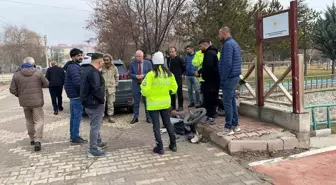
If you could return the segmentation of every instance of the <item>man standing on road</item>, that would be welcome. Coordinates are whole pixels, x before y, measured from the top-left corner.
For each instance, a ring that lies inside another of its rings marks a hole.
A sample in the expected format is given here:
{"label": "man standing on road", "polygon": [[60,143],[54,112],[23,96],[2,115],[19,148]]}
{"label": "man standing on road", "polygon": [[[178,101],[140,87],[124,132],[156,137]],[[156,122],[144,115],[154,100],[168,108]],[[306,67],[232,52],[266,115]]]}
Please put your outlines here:
{"label": "man standing on road", "polygon": [[220,84],[220,79],[218,69],[218,59],[217,55],[218,49],[211,45],[209,40],[204,39],[199,42],[200,46],[200,50],[204,53],[204,56],[202,64],[202,68],[197,72],[196,71],[196,76],[200,76],[203,78],[204,82],[201,87],[204,97],[203,103],[207,113],[206,114],[207,117],[206,122],[210,123],[211,124],[215,124],[215,118],[217,102],[219,92]]}
{"label": "man standing on road", "polygon": [[[188,94],[190,103],[188,107],[194,107],[196,104],[196,108],[200,106],[200,94],[199,83],[197,79],[194,75],[194,74],[197,70],[197,66],[196,68],[192,63],[192,59],[193,61],[195,54],[195,50],[190,46],[188,46],[186,47],[187,53],[185,57],[186,69],[186,74],[188,90]],[[195,90],[195,94],[194,92]]]}
{"label": "man standing on road", "polygon": [[236,93],[235,91],[237,86],[240,79],[241,69],[241,63],[242,59],[240,46],[238,44],[232,37],[230,33],[230,29],[228,27],[224,27],[219,30],[219,39],[223,42],[223,46],[220,59],[218,66],[219,66],[220,80],[221,78],[220,84],[222,89],[223,97],[223,103],[225,114],[225,118],[226,124],[223,132],[219,132],[217,135],[221,136],[230,135],[234,134],[234,132],[238,132],[241,130],[238,126],[238,112],[236,102]]}
{"label": "man standing on road", "polygon": [[[170,56],[168,60],[168,66],[170,71],[174,74],[176,81],[178,85],[177,95],[178,97],[178,107],[177,111],[183,111],[183,100],[182,81],[182,75],[184,75],[185,71],[185,63],[181,57],[177,56],[177,54],[176,47],[173,46],[169,48],[169,52]],[[171,99],[172,109],[175,110],[176,110],[176,95],[174,94],[171,95]]]}
{"label": "man standing on road", "polygon": [[83,53],[80,49],[75,48],[70,51],[70,55],[72,59],[71,61],[70,61],[65,64],[64,69],[66,71],[65,76],[65,80],[64,87],[68,97],[70,100],[70,139],[73,144],[80,144],[87,143],[87,141],[80,137],[79,132],[83,109],[82,105],[80,101],[80,95],[81,75],[80,68],[81,68],[79,64],[82,62],[83,58]]}
{"label": "man standing on road", "polygon": [[21,107],[23,107],[24,112],[26,120],[26,124],[28,132],[31,142],[30,144],[34,146],[35,151],[41,151],[41,141],[43,136],[44,118],[44,114],[43,109],[44,101],[42,88],[48,88],[48,81],[42,73],[34,67],[35,63],[34,59],[31,57],[26,57],[24,61],[20,68],[14,75],[10,85],[10,93],[14,95],[19,98],[19,102]]}
{"label": "man standing on road", "polygon": [[49,83],[49,90],[51,98],[54,111],[54,115],[58,115],[58,111],[63,111],[62,100],[62,94],[64,82],[65,74],[63,68],[59,67],[58,66],[56,61],[51,61],[51,66],[53,67],[48,68],[46,74],[46,78],[48,79]]}
{"label": "man standing on road", "polygon": [[104,60],[104,64],[102,70],[102,74],[104,78],[105,82],[105,86],[106,90],[105,95],[107,111],[108,119],[110,123],[115,123],[115,120],[113,119],[114,111],[115,94],[119,81],[119,75],[117,67],[112,63],[112,56],[108,54],[105,54],[103,60]]}
{"label": "man standing on road", "polygon": [[145,59],[151,63],[153,66],[152,56],[150,54],[146,54],[146,55]]}
{"label": "man standing on road", "polygon": [[99,150],[107,147],[106,143],[102,141],[100,134],[100,130],[101,124],[104,114],[105,106],[104,107],[105,99],[105,82],[103,77],[101,74],[103,63],[103,54],[99,53],[94,53],[91,57],[91,64],[86,64],[82,65],[81,77],[82,77],[80,92],[80,101],[84,107],[89,117],[90,121],[90,147],[88,155],[90,157],[101,157],[105,156],[105,152]]}
{"label": "man standing on road", "polygon": [[138,122],[140,104],[141,98],[143,99],[145,107],[146,117],[146,121],[147,123],[151,123],[151,119],[146,107],[146,98],[141,95],[141,91],[140,86],[147,73],[152,70],[152,66],[150,62],[146,60],[143,59],[144,55],[144,54],[141,50],[137,50],[139,51],[136,51],[135,58],[137,58],[130,63],[130,68],[129,72],[132,79],[132,93],[134,101],[133,109],[134,113],[134,116],[130,124],[134,124]]}

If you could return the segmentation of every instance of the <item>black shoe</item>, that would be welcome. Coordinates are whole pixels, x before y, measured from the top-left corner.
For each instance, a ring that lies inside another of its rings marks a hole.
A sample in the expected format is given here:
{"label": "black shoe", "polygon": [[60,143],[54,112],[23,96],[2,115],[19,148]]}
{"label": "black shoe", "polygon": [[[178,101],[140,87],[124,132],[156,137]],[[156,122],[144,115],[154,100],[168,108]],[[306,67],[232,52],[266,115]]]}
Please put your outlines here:
{"label": "black shoe", "polygon": [[139,122],[138,118],[133,118],[131,122],[130,123],[130,124],[134,124],[138,122]]}
{"label": "black shoe", "polygon": [[152,123],[152,120],[148,118],[146,120],[147,123]]}
{"label": "black shoe", "polygon": [[169,145],[169,149],[173,152],[177,152],[177,149],[176,144],[174,145]]}
{"label": "black shoe", "polygon": [[34,140],[33,139],[30,143],[31,146],[34,146],[35,144]]}
{"label": "black shoe", "polygon": [[34,150],[36,151],[40,151],[41,149],[41,143],[39,142],[35,142],[35,145]]}
{"label": "black shoe", "polygon": [[164,154],[164,150],[162,149],[157,148],[159,147],[155,147],[153,150],[153,152],[159,154],[159,155],[163,155]]}
{"label": "black shoe", "polygon": [[183,111],[183,108],[181,107],[179,108],[175,111],[179,112]]}
{"label": "black shoe", "polygon": [[100,149],[104,149],[108,147],[106,146],[108,146],[106,142],[100,142],[102,143],[98,144],[98,146]]}
{"label": "black shoe", "polygon": [[54,115],[58,115],[58,111],[56,111],[55,110]]}
{"label": "black shoe", "polygon": [[59,111],[63,111],[65,109],[63,107],[59,107]]}
{"label": "black shoe", "polygon": [[86,140],[79,136],[78,139],[82,140],[85,144],[86,142],[87,144],[88,140]]}
{"label": "black shoe", "polygon": [[78,137],[71,140],[72,145],[73,144],[82,144],[87,143],[87,140],[82,139],[81,137]]}
{"label": "black shoe", "polygon": [[194,107],[196,105],[194,103],[190,103],[188,106],[188,108]]}
{"label": "black shoe", "polygon": [[170,107],[169,109],[169,113],[170,112],[174,110],[176,110],[176,108],[172,107]]}

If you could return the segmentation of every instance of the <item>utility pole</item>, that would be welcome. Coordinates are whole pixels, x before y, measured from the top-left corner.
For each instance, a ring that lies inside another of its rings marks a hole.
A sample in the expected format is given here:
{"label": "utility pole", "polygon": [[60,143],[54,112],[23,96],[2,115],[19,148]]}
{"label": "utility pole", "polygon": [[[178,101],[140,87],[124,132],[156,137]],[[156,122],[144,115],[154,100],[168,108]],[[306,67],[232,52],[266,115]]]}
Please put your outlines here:
{"label": "utility pole", "polygon": [[46,67],[47,69],[49,67],[48,56],[47,40],[47,35],[44,35],[44,39],[45,49],[45,53]]}

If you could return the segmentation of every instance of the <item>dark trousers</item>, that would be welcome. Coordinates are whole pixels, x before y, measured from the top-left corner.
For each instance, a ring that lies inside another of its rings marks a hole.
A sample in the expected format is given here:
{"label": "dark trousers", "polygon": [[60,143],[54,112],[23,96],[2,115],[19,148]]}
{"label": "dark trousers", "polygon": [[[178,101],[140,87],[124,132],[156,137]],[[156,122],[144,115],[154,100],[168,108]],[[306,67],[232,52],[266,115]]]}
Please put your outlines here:
{"label": "dark trousers", "polygon": [[63,86],[57,86],[53,87],[49,87],[49,90],[51,97],[53,108],[55,112],[59,110],[59,109],[63,109],[62,104],[62,96]]}
{"label": "dark trousers", "polygon": [[[183,99],[182,82],[182,76],[180,75],[176,75],[175,77],[178,87],[177,92],[178,100],[178,104],[179,108],[183,108]],[[176,94],[172,94],[174,95],[171,95],[171,107],[175,109],[176,109]]]}
{"label": "dark trousers", "polygon": [[219,88],[217,88],[213,86],[210,84],[205,85],[205,83],[203,83],[201,89],[202,87],[203,97],[203,103],[204,107],[206,110],[207,111],[206,116],[207,116],[211,118],[215,118],[217,103],[218,105],[218,100]]}
{"label": "dark trousers", "polygon": [[139,112],[141,99],[143,99],[145,110],[146,115],[146,119],[149,119],[149,114],[146,107],[147,107],[146,104],[146,98],[141,95],[140,91],[133,91],[132,93],[134,101],[133,107],[134,117],[134,118],[138,118],[140,113]]}
{"label": "dark trousers", "polygon": [[149,114],[152,120],[153,126],[153,130],[155,138],[156,144],[156,145],[159,149],[163,149],[163,145],[161,137],[160,128],[160,114],[162,119],[163,124],[167,130],[170,140],[170,145],[176,145],[176,139],[175,132],[173,126],[170,121],[169,112],[169,111],[170,110],[167,109],[163,110],[149,111]]}

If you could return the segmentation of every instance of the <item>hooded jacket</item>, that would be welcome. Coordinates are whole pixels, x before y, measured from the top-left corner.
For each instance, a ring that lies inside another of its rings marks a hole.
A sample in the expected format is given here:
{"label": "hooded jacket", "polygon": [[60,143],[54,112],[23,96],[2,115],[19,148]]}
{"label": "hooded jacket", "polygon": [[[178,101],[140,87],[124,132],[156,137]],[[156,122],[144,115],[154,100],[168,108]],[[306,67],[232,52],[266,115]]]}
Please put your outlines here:
{"label": "hooded jacket", "polygon": [[70,61],[65,64],[64,68],[63,68],[65,72],[64,87],[67,94],[68,98],[73,99],[79,99],[80,95],[80,91],[81,77],[80,68],[81,68],[78,62],[72,61]]}
{"label": "hooded jacket", "polygon": [[195,51],[193,55],[188,54],[187,53],[185,57],[186,69],[186,76],[194,76],[194,74],[197,70],[197,67],[192,64],[192,62],[194,58],[196,53],[195,54]]}
{"label": "hooded jacket", "polygon": [[43,93],[42,88],[47,88],[49,84],[48,81],[42,73],[42,72],[33,67],[32,65],[28,63],[23,63],[13,77],[10,86],[10,93],[14,95],[19,98],[19,103],[21,107],[27,107],[31,108],[42,107],[44,104]]}
{"label": "hooded jacket", "polygon": [[218,52],[217,48],[211,45],[204,51],[204,56],[203,60],[202,67],[198,72],[201,76],[207,85],[211,86],[211,88],[217,88],[219,89],[220,82],[220,78],[218,68],[218,58],[217,54]]}
{"label": "hooded jacket", "polygon": [[103,77],[99,71],[93,66],[90,64],[84,64],[83,66],[82,64],[81,75],[81,79],[82,79],[81,83],[80,94],[80,100],[84,108],[97,109],[100,104],[104,104],[105,100],[105,82]]}

